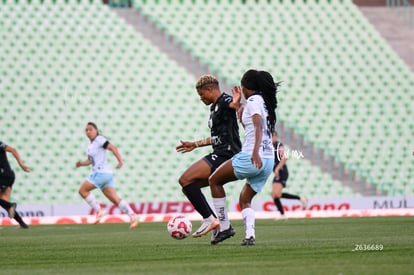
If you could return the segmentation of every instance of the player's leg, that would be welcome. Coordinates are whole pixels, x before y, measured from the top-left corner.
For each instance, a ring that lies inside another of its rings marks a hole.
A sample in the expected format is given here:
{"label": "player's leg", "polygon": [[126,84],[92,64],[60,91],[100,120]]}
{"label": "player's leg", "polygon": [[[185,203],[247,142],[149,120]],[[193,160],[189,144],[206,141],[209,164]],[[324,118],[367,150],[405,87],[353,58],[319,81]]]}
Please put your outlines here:
{"label": "player's leg", "polygon": [[105,210],[101,208],[100,204],[96,199],[96,197],[90,192],[93,190],[97,188],[97,184],[99,184],[99,182],[100,178],[98,173],[94,173],[87,178],[80,186],[78,191],[80,195],[95,212],[96,214],[96,219],[94,223],[96,224],[100,222],[105,215],[107,214]]}
{"label": "player's leg", "polygon": [[12,203],[5,199],[2,198],[6,197],[3,195],[5,191],[6,187],[7,188],[9,187],[1,186],[0,189],[0,206],[5,209],[8,213],[9,218],[14,218],[16,211],[16,203]]}
{"label": "player's leg", "polygon": [[6,177],[0,176],[0,206],[3,207],[8,213],[10,219],[14,218],[16,209],[16,203],[11,203],[10,200],[10,196],[7,196],[6,191],[6,189],[12,186],[14,182],[15,178],[14,177],[14,172],[12,176],[13,177]]}
{"label": "player's leg", "polygon": [[281,198],[289,199],[300,200],[300,196],[284,192],[281,194]]}
{"label": "player's leg", "polygon": [[[0,199],[0,206],[5,209],[8,213],[9,218],[14,218],[16,211],[16,203],[12,203],[2,199]],[[1,194],[1,190],[0,192]]]}
{"label": "player's leg", "polygon": [[[5,189],[1,189],[0,192],[0,199],[6,202],[9,202],[12,190],[12,188],[11,186],[7,186]],[[18,222],[21,228],[27,229],[28,227],[28,225],[26,224],[18,213],[18,212],[14,210],[13,218]],[[16,206],[17,205],[12,203],[11,207],[15,207],[13,208],[15,209]]]}
{"label": "player's leg", "polygon": [[274,203],[276,207],[280,213],[281,216],[284,217],[284,210],[281,202],[280,199],[282,197],[283,183],[278,181],[273,180],[271,195],[273,199]]}
{"label": "player's leg", "polygon": [[226,194],[223,185],[228,182],[237,180],[236,175],[235,177],[232,164],[232,160],[227,160],[210,176],[209,180],[211,192],[213,199],[213,203],[220,222],[220,231],[226,230],[230,227],[230,223],[227,215],[226,202]]}
{"label": "player's leg", "polygon": [[126,201],[120,198],[120,197],[113,186],[107,186],[102,189],[103,194],[114,204],[122,211],[120,212],[127,214],[130,218],[130,223],[131,221],[130,228],[132,229],[137,227],[139,222],[139,219],[137,215]]}
{"label": "player's leg", "polygon": [[[281,198],[287,199],[300,200],[302,205],[303,209],[306,209],[308,204],[308,200],[306,196],[300,196],[284,192],[282,193],[281,194]],[[281,182],[284,188],[286,187],[286,183],[288,179],[289,175],[287,171],[281,175],[281,178],[279,182]]]}
{"label": "player's leg", "polygon": [[[206,179],[200,179],[195,181],[200,188],[204,188],[209,186],[209,183],[208,178]],[[202,196],[199,198],[203,200],[205,205],[209,208],[211,214],[216,218],[218,218],[217,217],[214,211],[211,207],[206,198],[204,194],[202,192]],[[184,189],[183,191],[182,189],[183,193],[185,193]]]}
{"label": "player's leg", "polygon": [[220,230],[212,239],[210,243],[214,245],[227,239],[235,235],[235,230],[231,225],[228,217],[228,213],[226,205],[226,194],[223,185],[228,182],[237,180],[237,177],[235,176],[233,167],[232,160],[228,160],[221,165],[209,178],[211,193],[212,191],[213,203],[220,222]]}
{"label": "player's leg", "polygon": [[206,234],[205,230],[210,227],[212,227],[210,230],[220,225],[216,222],[215,215],[202,192],[200,187],[208,185],[208,181],[206,181],[211,173],[211,165],[203,158],[192,165],[183,173],[179,179],[179,182],[182,187],[183,192],[199,214],[203,217],[203,221],[201,227],[193,233],[193,237],[199,237]]}
{"label": "player's leg", "polygon": [[254,196],[262,190],[268,178],[272,172],[272,168],[274,164],[274,160],[270,159],[262,158],[263,165],[258,174],[248,177],[248,181],[243,188],[240,194],[239,200],[239,204],[242,210],[242,215],[245,227],[245,238],[240,245],[246,246],[255,245],[255,212],[251,206],[251,202]]}
{"label": "player's leg", "polygon": [[79,191],[80,196],[86,201],[91,208],[95,210],[95,212],[99,212],[101,209],[99,202],[97,201],[95,197],[91,192],[92,190],[96,189],[96,186],[88,179],[83,182],[79,188],[78,193]]}
{"label": "player's leg", "polygon": [[281,194],[281,198],[297,200],[300,200],[302,205],[303,209],[305,209],[307,208],[308,200],[306,196],[301,195],[301,196],[288,193],[284,192]]}
{"label": "player's leg", "polygon": [[245,228],[245,238],[240,245],[255,245],[255,213],[251,206],[251,202],[254,196],[257,194],[255,190],[253,190],[250,184],[246,183],[243,188],[240,194],[239,201],[240,206],[242,210],[242,216]]}

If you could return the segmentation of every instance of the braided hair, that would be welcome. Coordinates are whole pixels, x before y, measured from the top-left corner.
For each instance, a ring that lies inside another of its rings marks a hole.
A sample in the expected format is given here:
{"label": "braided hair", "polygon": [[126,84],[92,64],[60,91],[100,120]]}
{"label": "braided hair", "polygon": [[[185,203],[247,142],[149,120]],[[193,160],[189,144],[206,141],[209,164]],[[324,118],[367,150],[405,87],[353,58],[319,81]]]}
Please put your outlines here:
{"label": "braided hair", "polygon": [[268,112],[267,122],[267,126],[269,137],[271,134],[274,131],[276,122],[276,115],[275,110],[277,107],[277,99],[276,97],[277,89],[280,85],[280,82],[275,83],[272,76],[269,72],[265,71],[251,70],[246,71],[241,80],[241,85],[246,88],[250,90],[255,91],[262,96],[265,103],[266,108]]}

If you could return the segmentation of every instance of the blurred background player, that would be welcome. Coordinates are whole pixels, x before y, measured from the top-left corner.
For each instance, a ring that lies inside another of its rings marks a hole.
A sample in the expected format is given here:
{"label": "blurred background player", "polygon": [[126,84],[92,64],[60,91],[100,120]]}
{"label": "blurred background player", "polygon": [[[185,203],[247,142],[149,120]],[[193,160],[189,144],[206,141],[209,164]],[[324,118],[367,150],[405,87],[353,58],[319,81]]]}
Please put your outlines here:
{"label": "blurred background player", "polygon": [[86,134],[90,141],[87,150],[88,159],[84,161],[76,163],[76,167],[87,166],[92,164],[93,170],[89,177],[82,184],[79,189],[79,193],[85,200],[97,213],[97,219],[95,223],[99,223],[104,215],[106,215],[106,211],[100,207],[100,205],[93,194],[90,191],[96,188],[100,188],[104,195],[124,213],[128,214],[131,220],[130,228],[133,229],[137,227],[139,222],[139,218],[134,212],[126,201],[122,200],[117,194],[113,180],[113,174],[107,161],[106,150],[110,150],[114,155],[118,162],[117,169],[120,169],[123,165],[123,160],[116,146],[110,143],[104,136],[100,135],[96,123],[88,122],[85,130]]}
{"label": "blurred background player", "polygon": [[281,216],[276,219],[288,219],[285,215],[283,207],[280,198],[300,200],[302,205],[303,209],[307,209],[308,199],[304,196],[300,196],[287,193],[281,191],[286,187],[286,182],[289,175],[288,170],[286,162],[288,158],[285,154],[284,147],[282,143],[278,141],[277,131],[273,131],[272,140],[274,147],[275,156],[274,173],[271,195],[274,201],[275,205],[279,211]]}
{"label": "blurred background player", "polygon": [[10,218],[14,218],[19,224],[21,228],[27,229],[28,225],[24,222],[16,210],[16,203],[10,203],[10,199],[13,185],[15,180],[15,174],[10,165],[6,153],[8,152],[12,154],[23,171],[30,172],[30,168],[25,165],[16,149],[0,141],[0,205],[7,211]]}
{"label": "blurred background player", "polygon": [[277,106],[276,92],[278,84],[275,84],[272,76],[266,71],[249,70],[243,76],[241,82],[243,95],[247,99],[243,109],[239,114],[245,131],[245,137],[241,152],[235,155],[232,159],[227,161],[214,172],[209,180],[214,204],[220,223],[220,231],[210,243],[215,244],[235,235],[235,231],[230,224],[227,213],[226,204],[226,195],[223,185],[228,182],[243,179],[247,180],[239,196],[239,203],[242,210],[242,215],[245,227],[245,238],[240,245],[246,246],[251,245],[255,245],[255,215],[254,211],[251,207],[251,201],[256,194],[261,191],[272,171],[274,163],[274,150],[272,142],[272,134],[274,130],[276,121],[275,110]]}
{"label": "blurred background player", "polygon": [[182,190],[194,207],[203,218],[201,226],[193,233],[193,237],[200,237],[212,230],[219,227],[219,223],[214,212],[210,207],[200,188],[208,186],[208,178],[219,166],[241,150],[241,143],[239,135],[239,130],[237,122],[236,110],[239,108],[241,95],[240,91],[233,89],[233,97],[220,91],[218,80],[214,76],[208,75],[203,75],[198,80],[196,84],[196,89],[201,101],[206,105],[211,105],[210,110],[210,118],[208,124],[211,132],[211,136],[205,139],[191,142],[187,141],[181,141],[181,144],[176,147],[177,152],[191,152],[194,148],[212,145],[213,152],[205,156],[190,166],[181,176],[179,180]]}

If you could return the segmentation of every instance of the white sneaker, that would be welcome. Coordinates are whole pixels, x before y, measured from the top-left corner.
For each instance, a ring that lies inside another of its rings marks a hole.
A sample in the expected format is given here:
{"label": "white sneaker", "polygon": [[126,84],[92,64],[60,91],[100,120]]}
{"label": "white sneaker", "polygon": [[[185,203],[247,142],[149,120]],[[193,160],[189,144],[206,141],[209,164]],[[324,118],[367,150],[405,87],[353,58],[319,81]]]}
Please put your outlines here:
{"label": "white sneaker", "polygon": [[307,209],[308,203],[308,198],[305,196],[300,196],[300,199],[303,209]]}
{"label": "white sneaker", "polygon": [[107,215],[107,213],[105,209],[101,209],[97,212],[96,217],[96,221],[93,223],[96,224],[100,223],[103,217]]}
{"label": "white sneaker", "polygon": [[208,233],[212,230],[216,228],[219,228],[220,226],[219,220],[216,218],[211,219],[209,218],[205,218],[207,219],[203,219],[202,223],[198,230],[197,230],[191,235],[195,238],[200,237],[207,234]]}
{"label": "white sneaker", "polygon": [[284,214],[281,215],[276,217],[275,220],[279,221],[280,220],[288,220],[288,217]]}
{"label": "white sneaker", "polygon": [[139,217],[135,215],[135,217],[134,215],[131,219],[130,227],[128,228],[133,229],[134,229],[138,227],[139,223]]}

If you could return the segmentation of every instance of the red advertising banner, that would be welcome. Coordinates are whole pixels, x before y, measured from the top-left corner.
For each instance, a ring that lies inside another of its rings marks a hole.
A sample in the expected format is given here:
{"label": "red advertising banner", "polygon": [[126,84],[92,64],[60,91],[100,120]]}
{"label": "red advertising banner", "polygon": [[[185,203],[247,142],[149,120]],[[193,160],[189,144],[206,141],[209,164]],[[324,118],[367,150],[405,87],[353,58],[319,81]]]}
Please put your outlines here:
{"label": "red advertising banner", "polygon": [[[341,211],[345,210],[388,209],[405,209],[414,208],[414,196],[409,197],[371,197],[349,198],[310,198],[306,210],[311,211]],[[22,217],[39,217],[62,216],[74,216],[95,215],[94,211],[85,203],[77,204],[19,204],[17,210]],[[153,202],[131,203],[130,205],[133,210],[140,215],[161,214],[185,213],[189,214],[193,213],[198,215],[191,203],[187,201],[181,201],[179,202]],[[253,200],[252,207],[256,212],[267,212],[272,213],[277,211],[272,200],[258,200]],[[282,203],[287,213],[299,211],[303,211],[300,201],[282,199]],[[122,214],[116,206],[111,204],[102,204],[101,206],[107,210],[108,214],[113,215],[118,215]],[[228,211],[233,212],[240,212],[240,208],[237,201],[228,201]],[[2,208],[0,211],[0,218],[7,217],[7,213]]]}

